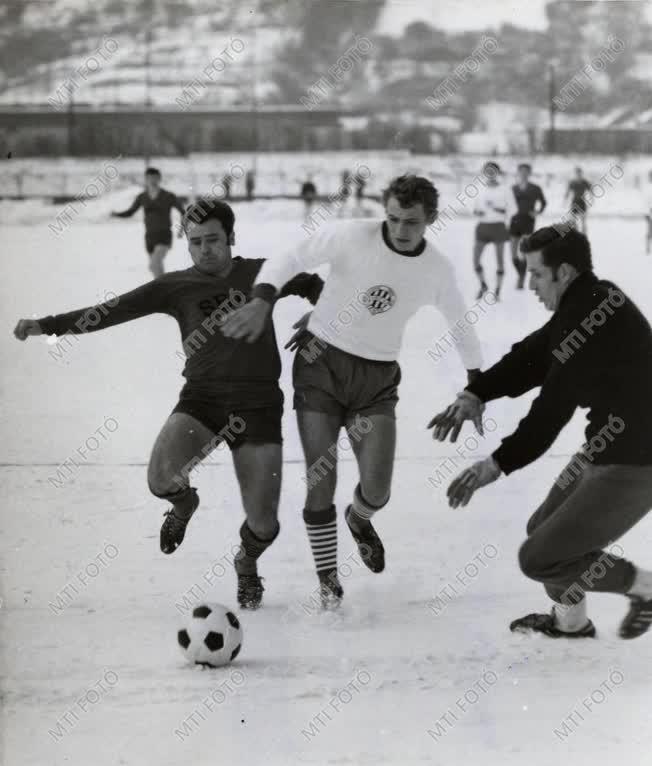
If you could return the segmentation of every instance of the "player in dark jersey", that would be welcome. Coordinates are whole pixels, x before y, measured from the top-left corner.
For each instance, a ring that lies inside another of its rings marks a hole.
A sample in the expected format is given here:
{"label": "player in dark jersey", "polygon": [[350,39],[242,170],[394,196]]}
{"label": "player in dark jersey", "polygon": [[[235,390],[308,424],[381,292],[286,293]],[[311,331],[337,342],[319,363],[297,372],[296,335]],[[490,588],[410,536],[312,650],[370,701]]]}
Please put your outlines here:
{"label": "player in dark jersey", "polygon": [[[240,531],[241,547],[234,561],[238,579],[238,602],[242,608],[257,608],[261,603],[263,587],[257,572],[257,559],[274,540],[279,530],[277,515],[281,478],[282,455],[281,420],[284,398],[278,384],[281,366],[273,324],[269,321],[260,337],[236,340],[223,336],[221,327],[231,312],[246,303],[252,286],[264,260],[232,257],[231,247],[234,243],[234,215],[228,204],[217,200],[200,200],[188,208],[183,223],[193,264],[192,268],[167,274],[105,304],[36,320],[20,319],[14,332],[21,341],[32,335],[76,333],[99,330],[155,313],[169,314],[179,323],[186,362],[183,373],[186,380],[178,402],[155,442],[148,467],[148,482],[151,493],[172,503],[160,530],[161,551],[170,554],[182,543],[188,522],[199,505],[199,496],[190,483],[190,471],[224,441],[231,450],[246,517]],[[315,303],[321,291],[322,281],[317,275],[300,274],[285,285],[281,295],[300,295]],[[92,316],[97,320],[92,326],[86,318]]]}
{"label": "player in dark jersey", "polygon": [[145,172],[145,190],[138,195],[130,207],[124,211],[111,213],[112,217],[126,218],[131,216],[140,208],[144,208],[145,224],[145,246],[150,258],[150,270],[155,278],[160,277],[164,272],[163,261],[172,244],[171,219],[170,215],[172,208],[176,208],[183,217],[184,211],[182,203],[173,193],[161,188],[161,175],[159,170],[150,167]]}
{"label": "player in dark jersey", "polygon": [[570,212],[572,217],[577,228],[578,224],[580,229],[585,235],[587,232],[586,216],[587,214],[588,204],[586,196],[591,190],[591,184],[583,177],[583,173],[581,167],[575,167],[575,178],[569,182],[568,188],[565,197],[565,201],[571,196],[571,203]]}
{"label": "player in dark jersey", "polygon": [[317,193],[316,187],[310,176],[304,181],[301,187],[300,195],[304,202],[305,208],[304,216],[306,220],[310,217],[311,212]]}
{"label": "player in dark jersey", "polygon": [[[518,183],[512,186],[512,191],[517,208],[516,214],[511,218],[509,230],[511,242],[512,260],[518,274],[517,289],[523,289],[527,268],[526,259],[519,253],[519,245],[522,237],[530,234],[534,231],[535,217],[545,209],[547,203],[543,193],[541,187],[529,181],[532,168],[528,163],[520,163],[517,169],[519,179]],[[541,204],[537,210],[537,202]]]}

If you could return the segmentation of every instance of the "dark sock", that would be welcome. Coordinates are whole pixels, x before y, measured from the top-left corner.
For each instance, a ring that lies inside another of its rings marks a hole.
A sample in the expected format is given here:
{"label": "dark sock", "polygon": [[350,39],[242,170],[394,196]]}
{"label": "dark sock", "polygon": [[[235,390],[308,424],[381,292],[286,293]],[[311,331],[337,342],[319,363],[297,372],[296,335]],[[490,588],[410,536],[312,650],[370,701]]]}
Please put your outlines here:
{"label": "dark sock", "polygon": [[159,496],[163,499],[172,503],[175,515],[181,519],[187,519],[192,515],[197,503],[197,493],[195,487],[185,487],[179,491]]}
{"label": "dark sock", "polygon": [[303,516],[318,576],[327,576],[337,571],[337,526],[335,506],[331,504],[329,508],[321,510],[304,509]]}
{"label": "dark sock", "polygon": [[268,539],[262,539],[256,535],[249,527],[245,520],[240,529],[241,546],[235,557],[235,566],[237,571],[241,574],[255,574],[257,569],[256,563],[258,559],[262,554],[274,541],[278,535],[280,530],[280,525],[277,524],[277,529],[273,536]]}

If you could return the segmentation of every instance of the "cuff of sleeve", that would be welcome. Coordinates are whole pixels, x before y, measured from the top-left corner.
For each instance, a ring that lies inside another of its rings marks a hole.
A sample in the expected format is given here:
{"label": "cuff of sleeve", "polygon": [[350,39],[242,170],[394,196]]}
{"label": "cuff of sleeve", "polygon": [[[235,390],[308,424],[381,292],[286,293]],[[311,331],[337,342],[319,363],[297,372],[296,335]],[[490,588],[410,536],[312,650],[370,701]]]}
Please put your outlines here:
{"label": "cuff of sleeve", "polygon": [[504,475],[509,475],[514,469],[505,464],[505,457],[501,453],[501,447],[493,452],[491,456],[493,460],[498,467]]}
{"label": "cuff of sleeve", "polygon": [[478,372],[474,377],[472,381],[466,386],[464,390],[474,395],[484,403],[488,400],[483,394],[479,383],[482,373]]}
{"label": "cuff of sleeve", "polygon": [[255,284],[250,293],[250,298],[260,298],[271,304],[274,304],[277,294],[277,290],[274,285],[267,283]]}

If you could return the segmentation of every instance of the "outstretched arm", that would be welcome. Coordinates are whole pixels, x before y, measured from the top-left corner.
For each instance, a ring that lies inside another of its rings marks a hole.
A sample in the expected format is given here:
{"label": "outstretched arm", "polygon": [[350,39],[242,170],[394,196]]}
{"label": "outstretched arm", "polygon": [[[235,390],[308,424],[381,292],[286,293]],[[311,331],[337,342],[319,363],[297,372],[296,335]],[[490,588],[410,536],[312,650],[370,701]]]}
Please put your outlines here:
{"label": "outstretched arm", "polygon": [[113,211],[111,214],[112,217],[117,217],[124,218],[131,217],[142,205],[142,197],[140,193],[135,199],[131,205],[127,210],[119,212]]}
{"label": "outstretched arm", "polygon": [[57,315],[51,315],[38,319],[20,319],[13,333],[20,340],[25,340],[28,336],[44,334],[61,336],[67,333],[78,334],[100,330],[154,313],[167,311],[167,300],[168,290],[159,280],[155,280],[132,291],[99,304]]}
{"label": "outstretched arm", "polygon": [[547,201],[541,188],[542,187],[538,187],[538,201],[540,202],[540,206],[536,214],[542,214],[545,209],[547,205]]}

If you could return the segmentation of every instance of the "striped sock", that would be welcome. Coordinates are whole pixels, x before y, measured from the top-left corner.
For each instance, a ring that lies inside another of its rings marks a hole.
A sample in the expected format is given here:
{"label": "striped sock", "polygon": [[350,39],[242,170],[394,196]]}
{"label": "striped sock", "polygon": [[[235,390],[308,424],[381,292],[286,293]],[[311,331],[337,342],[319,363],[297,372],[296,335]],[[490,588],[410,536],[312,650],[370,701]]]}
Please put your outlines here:
{"label": "striped sock", "polygon": [[335,506],[331,505],[328,509],[314,511],[309,509],[304,509],[303,515],[316,568],[318,574],[328,574],[337,569],[337,527]]}
{"label": "striped sock", "polygon": [[360,485],[358,484],[355,489],[353,500],[349,514],[349,520],[352,516],[354,524],[363,524],[370,521],[373,515],[384,506],[388,502],[389,498],[380,506],[373,506],[363,498]]}

